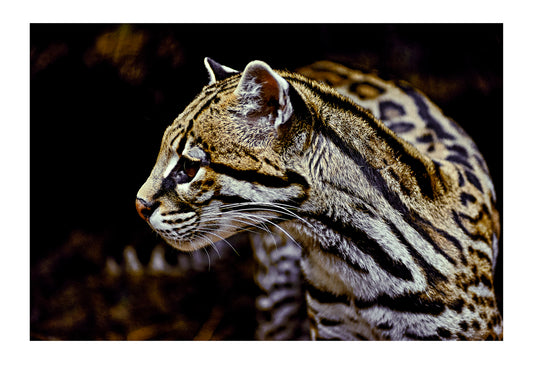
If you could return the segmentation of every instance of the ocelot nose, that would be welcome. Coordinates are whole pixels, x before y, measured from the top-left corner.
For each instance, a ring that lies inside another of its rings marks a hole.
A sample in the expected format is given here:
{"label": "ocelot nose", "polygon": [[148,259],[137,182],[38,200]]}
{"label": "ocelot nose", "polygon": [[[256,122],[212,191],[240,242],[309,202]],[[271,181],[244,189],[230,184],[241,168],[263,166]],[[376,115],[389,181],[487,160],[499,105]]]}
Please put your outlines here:
{"label": "ocelot nose", "polygon": [[148,222],[149,219],[152,214],[157,208],[159,206],[160,202],[150,203],[141,198],[136,198],[136,208],[139,215],[142,219]]}

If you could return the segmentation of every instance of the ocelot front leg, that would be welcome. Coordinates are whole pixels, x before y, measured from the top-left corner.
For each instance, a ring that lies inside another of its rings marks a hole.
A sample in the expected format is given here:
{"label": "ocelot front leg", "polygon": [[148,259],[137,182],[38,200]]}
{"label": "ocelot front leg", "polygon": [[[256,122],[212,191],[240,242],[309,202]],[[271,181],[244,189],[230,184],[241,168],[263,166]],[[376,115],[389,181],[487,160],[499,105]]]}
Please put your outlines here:
{"label": "ocelot front leg", "polygon": [[257,270],[255,274],[256,283],[261,291],[256,301],[258,326],[256,332],[256,338],[260,340],[306,340],[310,338],[309,325],[300,265],[301,253],[301,248],[279,230],[274,230],[270,233],[256,234],[250,235],[253,250],[256,261]]}

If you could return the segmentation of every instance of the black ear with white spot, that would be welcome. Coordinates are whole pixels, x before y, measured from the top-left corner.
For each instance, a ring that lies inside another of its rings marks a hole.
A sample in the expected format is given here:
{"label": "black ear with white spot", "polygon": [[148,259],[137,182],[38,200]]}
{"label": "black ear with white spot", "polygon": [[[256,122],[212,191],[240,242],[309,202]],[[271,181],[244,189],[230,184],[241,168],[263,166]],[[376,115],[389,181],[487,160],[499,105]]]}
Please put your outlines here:
{"label": "black ear with white spot", "polygon": [[207,69],[210,79],[209,84],[222,80],[239,72],[229,67],[220,64],[208,57],[204,58],[204,63]]}
{"label": "black ear with white spot", "polygon": [[293,110],[289,95],[289,86],[288,82],[265,63],[261,61],[252,61],[247,66],[234,93],[240,98],[241,106],[241,113],[256,123],[267,124],[276,128],[288,121],[292,114]]}

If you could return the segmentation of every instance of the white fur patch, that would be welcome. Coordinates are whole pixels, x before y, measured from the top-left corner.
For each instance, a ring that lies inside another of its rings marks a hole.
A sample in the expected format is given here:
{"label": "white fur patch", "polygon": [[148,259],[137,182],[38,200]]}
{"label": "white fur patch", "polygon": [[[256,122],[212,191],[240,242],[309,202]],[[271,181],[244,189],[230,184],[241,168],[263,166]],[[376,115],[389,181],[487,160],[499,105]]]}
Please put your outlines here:
{"label": "white fur patch", "polygon": [[163,177],[163,178],[167,178],[170,173],[174,168],[177,164],[179,160],[179,158],[177,155],[173,155],[170,160],[164,172]]}

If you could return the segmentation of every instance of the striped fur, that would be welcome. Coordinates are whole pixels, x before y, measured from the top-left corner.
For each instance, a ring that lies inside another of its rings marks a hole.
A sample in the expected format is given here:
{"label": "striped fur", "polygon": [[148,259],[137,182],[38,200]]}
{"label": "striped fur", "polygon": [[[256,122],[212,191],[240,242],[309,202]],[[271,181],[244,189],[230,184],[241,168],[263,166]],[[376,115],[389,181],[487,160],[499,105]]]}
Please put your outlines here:
{"label": "striped fur", "polygon": [[211,82],[166,131],[155,167],[138,194],[137,207],[142,217],[171,245],[185,251],[199,249],[242,230],[275,228],[302,244],[300,261],[312,339],[497,339],[502,337],[501,318],[496,307],[493,286],[493,265],[499,229],[494,190],[484,161],[471,139],[422,94],[403,83],[395,85],[332,63],[322,62],[300,70],[308,76],[334,84],[338,90],[295,73],[275,71],[263,62],[251,62],[241,75],[208,59]]}

